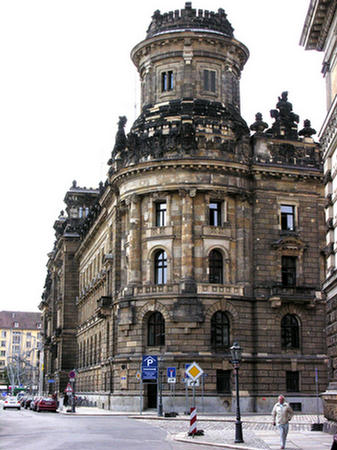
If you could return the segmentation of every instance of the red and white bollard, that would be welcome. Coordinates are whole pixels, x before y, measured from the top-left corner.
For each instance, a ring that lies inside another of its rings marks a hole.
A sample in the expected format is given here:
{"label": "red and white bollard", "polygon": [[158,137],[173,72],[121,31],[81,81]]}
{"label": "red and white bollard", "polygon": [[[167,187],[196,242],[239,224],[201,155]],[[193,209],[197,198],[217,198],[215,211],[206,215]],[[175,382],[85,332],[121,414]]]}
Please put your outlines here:
{"label": "red and white bollard", "polygon": [[196,407],[191,407],[190,412],[190,421],[189,436],[194,436],[197,432],[197,412]]}

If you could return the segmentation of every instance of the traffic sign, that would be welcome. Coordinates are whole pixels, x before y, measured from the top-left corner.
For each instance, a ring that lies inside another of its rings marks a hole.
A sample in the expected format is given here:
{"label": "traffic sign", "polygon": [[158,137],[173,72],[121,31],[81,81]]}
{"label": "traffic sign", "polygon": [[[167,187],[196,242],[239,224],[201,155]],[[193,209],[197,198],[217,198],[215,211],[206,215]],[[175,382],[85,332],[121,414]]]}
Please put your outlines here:
{"label": "traffic sign", "polygon": [[48,379],[48,383],[55,383],[55,380],[53,379]]}
{"label": "traffic sign", "polygon": [[176,368],[174,367],[171,367],[167,368],[167,382],[170,384],[175,384],[176,382]]}
{"label": "traffic sign", "polygon": [[189,365],[185,372],[189,378],[195,381],[196,380],[201,376],[204,372],[199,365],[195,362],[193,362],[193,363]]}
{"label": "traffic sign", "polygon": [[199,387],[200,385],[200,381],[199,379],[195,380],[193,380],[189,378],[188,380],[187,378],[187,383],[188,387]]}
{"label": "traffic sign", "polygon": [[73,391],[73,389],[71,385],[69,384],[71,383],[68,383],[66,389],[65,388],[66,393],[72,393]]}
{"label": "traffic sign", "polygon": [[70,379],[74,379],[76,376],[76,371],[75,370],[71,370],[69,373],[69,377]]}
{"label": "traffic sign", "polygon": [[176,378],[176,368],[174,367],[170,367],[168,368],[167,369],[167,377],[170,378]]}
{"label": "traffic sign", "polygon": [[136,379],[139,381],[141,378],[141,372],[139,371],[137,371],[136,375]]}
{"label": "traffic sign", "polygon": [[144,355],[142,358],[142,380],[153,380],[158,378],[158,358],[157,356],[149,355]]}

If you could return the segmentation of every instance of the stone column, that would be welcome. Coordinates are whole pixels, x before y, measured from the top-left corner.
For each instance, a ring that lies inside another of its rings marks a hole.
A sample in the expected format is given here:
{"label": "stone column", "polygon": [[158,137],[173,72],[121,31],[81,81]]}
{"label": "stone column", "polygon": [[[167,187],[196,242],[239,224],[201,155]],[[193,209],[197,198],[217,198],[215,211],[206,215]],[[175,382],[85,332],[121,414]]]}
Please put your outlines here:
{"label": "stone column", "polygon": [[181,284],[182,292],[196,292],[196,284],[193,276],[194,272],[193,248],[194,244],[193,239],[193,198],[196,194],[196,190],[194,189],[188,192],[184,190],[179,191],[182,201],[182,210],[181,233]]}
{"label": "stone column", "polygon": [[128,286],[136,285],[140,283],[141,279],[141,203],[139,195],[132,195],[130,199],[129,232],[129,236],[128,240],[129,246],[128,271]]}

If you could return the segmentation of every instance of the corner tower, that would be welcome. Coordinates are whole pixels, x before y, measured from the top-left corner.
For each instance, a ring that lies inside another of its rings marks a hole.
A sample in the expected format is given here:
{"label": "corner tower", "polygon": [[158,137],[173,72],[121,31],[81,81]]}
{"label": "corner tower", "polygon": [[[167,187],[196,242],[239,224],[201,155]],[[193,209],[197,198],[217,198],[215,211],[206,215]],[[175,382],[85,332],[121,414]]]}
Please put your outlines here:
{"label": "corner tower", "polygon": [[[114,152],[113,157],[121,158],[128,164],[155,158],[166,158],[190,156],[204,153],[205,143],[211,139],[223,144],[249,134],[247,126],[240,114],[240,75],[249,55],[248,49],[233,37],[233,29],[223,9],[219,9],[217,13],[193,9],[191,3],[187,2],[184,9],[162,14],[157,10],[153,15],[145,40],[139,43],[131,52],[131,57],[139,72],[141,81],[141,114],[134,124],[129,135],[127,152]],[[208,157],[225,159],[226,148],[222,148],[222,152],[206,151]]]}

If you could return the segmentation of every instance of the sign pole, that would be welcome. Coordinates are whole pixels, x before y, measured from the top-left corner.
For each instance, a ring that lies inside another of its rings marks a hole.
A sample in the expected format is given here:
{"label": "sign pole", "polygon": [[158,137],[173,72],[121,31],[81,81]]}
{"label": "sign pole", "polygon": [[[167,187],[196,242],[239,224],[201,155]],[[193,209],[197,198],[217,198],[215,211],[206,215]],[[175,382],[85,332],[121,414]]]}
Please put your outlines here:
{"label": "sign pole", "polygon": [[203,373],[201,379],[202,377],[202,412],[204,412],[204,379],[205,373]]}
{"label": "sign pole", "polygon": [[185,378],[185,400],[186,410],[185,408],[186,413],[184,414],[189,414],[189,407],[188,402],[189,404],[188,397],[188,389],[187,378]]}
{"label": "sign pole", "polygon": [[194,380],[193,382],[193,407],[196,408],[196,404],[195,393],[195,386],[196,382]]}
{"label": "sign pole", "polygon": [[320,423],[319,414],[319,396],[318,379],[318,369],[319,368],[315,367],[315,375],[316,393],[316,399],[317,417],[317,421],[318,425]]}

